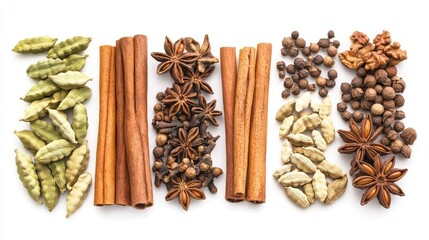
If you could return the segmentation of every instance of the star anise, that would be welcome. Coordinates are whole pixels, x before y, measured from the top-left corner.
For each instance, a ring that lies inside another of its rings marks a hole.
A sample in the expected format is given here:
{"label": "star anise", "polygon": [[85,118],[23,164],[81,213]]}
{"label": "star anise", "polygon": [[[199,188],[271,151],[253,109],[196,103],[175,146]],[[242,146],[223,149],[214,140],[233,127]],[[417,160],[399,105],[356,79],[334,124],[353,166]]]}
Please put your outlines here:
{"label": "star anise", "polygon": [[175,157],[179,155],[182,159],[187,157],[191,159],[192,160],[197,158],[198,157],[198,153],[197,152],[194,148],[200,145],[204,142],[203,138],[199,137],[199,128],[197,127],[193,127],[187,132],[184,128],[180,128],[178,133],[178,137],[171,140],[171,143],[174,148],[171,150],[170,154]]}
{"label": "star anise", "polygon": [[173,79],[178,83],[183,83],[183,78],[184,76],[183,69],[190,69],[200,56],[196,53],[188,52],[184,53],[185,47],[184,39],[182,37],[173,44],[171,40],[167,37],[165,38],[164,47],[165,53],[158,52],[154,52],[150,55],[157,61],[161,62],[157,68],[157,74],[161,75],[168,71],[169,71]]}
{"label": "star anise", "polygon": [[172,116],[176,115],[179,111],[181,111],[185,114],[189,116],[190,114],[190,107],[198,106],[197,105],[197,103],[193,100],[197,95],[197,93],[193,92],[192,91],[192,87],[191,85],[187,85],[183,86],[183,90],[178,84],[173,84],[173,88],[172,89],[170,88],[166,90],[167,95],[163,100],[162,98],[162,103],[167,104],[165,105],[170,105],[169,115]]}
{"label": "star anise", "polygon": [[350,131],[338,130],[340,136],[346,144],[340,147],[338,151],[343,154],[348,154],[355,153],[354,157],[350,164],[351,168],[349,173],[353,176],[356,171],[358,171],[358,163],[363,161],[366,155],[370,160],[374,160],[377,154],[383,155],[387,154],[391,152],[390,148],[387,147],[381,144],[373,143],[383,130],[382,125],[373,131],[374,126],[373,125],[372,119],[370,114],[367,114],[361,124],[361,128],[360,130],[356,122],[351,118],[349,122]]}
{"label": "star anise", "polygon": [[358,177],[353,181],[353,185],[358,188],[366,190],[362,197],[361,201],[361,205],[364,205],[373,199],[377,196],[379,202],[383,207],[388,208],[390,207],[391,199],[391,194],[402,196],[406,195],[401,189],[395,182],[401,179],[406,173],[408,169],[400,169],[394,168],[395,164],[395,157],[393,156],[383,163],[379,154],[373,159],[374,161],[373,167],[371,164],[364,162],[359,162],[359,167],[362,173],[362,175]]}
{"label": "star anise", "polygon": [[205,194],[200,188],[202,187],[202,183],[197,180],[186,181],[183,176],[181,177],[176,177],[171,180],[173,185],[171,189],[170,188],[165,198],[167,202],[177,198],[183,209],[187,211],[190,204],[191,198],[198,199],[196,200],[201,200],[205,199]]}
{"label": "star anise", "polygon": [[213,91],[210,85],[205,82],[204,80],[212,74],[215,68],[214,66],[211,66],[207,68],[202,72],[197,71],[199,70],[193,69],[186,69],[185,72],[184,80],[185,84],[189,84],[192,85],[197,93],[201,93],[201,89],[202,90],[210,94],[213,94]]}
{"label": "star anise", "polygon": [[206,100],[203,95],[199,95],[199,104],[200,106],[192,108],[192,112],[195,114],[199,114],[203,115],[201,121],[207,120],[215,126],[219,125],[215,118],[216,117],[222,115],[222,111],[215,110],[216,104],[216,100],[212,100],[209,104]]}
{"label": "star anise", "polygon": [[191,53],[196,53],[198,56],[198,71],[200,72],[204,72],[206,67],[214,63],[220,62],[219,61],[219,59],[215,57],[211,54],[211,48],[208,36],[206,33],[202,46],[200,48],[200,44],[197,41],[190,37],[185,38],[186,46],[186,50]]}

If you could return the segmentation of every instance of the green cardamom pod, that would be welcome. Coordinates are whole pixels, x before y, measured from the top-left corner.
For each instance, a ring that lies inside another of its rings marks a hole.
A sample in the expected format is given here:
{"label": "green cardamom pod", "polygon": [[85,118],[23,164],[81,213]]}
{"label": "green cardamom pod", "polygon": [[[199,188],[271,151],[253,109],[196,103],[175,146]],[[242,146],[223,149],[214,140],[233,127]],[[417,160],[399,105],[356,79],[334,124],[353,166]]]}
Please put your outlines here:
{"label": "green cardamom pod", "polygon": [[39,179],[37,173],[36,174],[36,169],[30,156],[15,149],[16,157],[16,162],[17,170],[19,177],[19,178],[23,184],[23,185],[27,190],[30,196],[37,202],[41,204],[42,204],[42,201],[38,198],[40,198],[41,191],[39,183]]}
{"label": "green cardamom pod", "polygon": [[39,179],[40,179],[42,195],[46,205],[48,207],[49,211],[52,211],[55,207],[58,201],[60,193],[53,176],[51,173],[51,171],[48,167],[48,166],[39,162],[36,162],[35,165]]}
{"label": "green cardamom pod", "polygon": [[41,60],[34,64],[31,64],[27,69],[27,74],[30,78],[37,79],[45,79],[52,75],[55,75],[62,72],[65,68],[66,66],[66,62],[60,59],[51,59],[47,58],[49,59]]}
{"label": "green cardamom pod", "polygon": [[90,43],[92,39],[89,37],[75,36],[59,43],[49,50],[47,58],[58,58],[63,59],[71,55],[72,54],[76,54],[81,52],[88,48],[89,44]]}
{"label": "green cardamom pod", "polygon": [[47,36],[38,36],[40,37],[28,38],[24,39],[18,42],[12,50],[13,51],[19,53],[39,53],[47,51],[52,48],[57,40],[57,38],[51,38]]}
{"label": "green cardamom pod", "polygon": [[49,106],[49,107],[54,109],[57,108],[61,101],[66,97],[69,92],[68,90],[63,90],[56,92],[52,95],[51,102]]}
{"label": "green cardamom pod", "polygon": [[61,140],[56,140],[39,149],[35,157],[35,161],[39,163],[47,164],[51,162],[60,160],[67,156],[72,152],[75,147],[75,145],[64,139],[59,139]]}
{"label": "green cardamom pod", "polygon": [[79,144],[83,144],[84,141],[87,134],[88,124],[88,120],[87,111],[86,107],[82,104],[81,103],[77,103],[74,108],[73,111],[73,120],[71,125],[73,130],[74,130],[76,138]]}
{"label": "green cardamom pod", "polygon": [[19,120],[23,121],[30,122],[38,119],[45,116],[47,113],[46,109],[47,107],[51,107],[52,99],[50,98],[44,98],[42,99],[33,101],[25,110],[24,115],[25,116]]}
{"label": "green cardamom pod", "polygon": [[60,110],[65,110],[69,108],[74,107],[77,103],[81,103],[88,99],[91,95],[91,89],[85,86],[85,87],[74,89],[71,90],[66,97],[60,104],[57,109]]}
{"label": "green cardamom pod", "polygon": [[53,142],[53,141],[62,139],[61,135],[57,131],[54,125],[43,120],[35,120],[30,123],[30,126],[34,133],[34,134],[47,143]]}
{"label": "green cardamom pod", "polygon": [[75,149],[71,155],[66,163],[67,169],[66,167],[66,172],[65,174],[67,182],[67,189],[71,190],[73,186],[76,182],[77,181],[79,176],[84,172],[88,165],[90,155],[90,151],[88,146],[87,143],[86,143],[81,146]]}
{"label": "green cardamom pod", "polygon": [[37,153],[39,149],[45,146],[45,142],[38,138],[32,131],[28,130],[24,130],[20,131],[14,131],[15,135],[20,139],[24,147],[29,150],[35,154]]}
{"label": "green cardamom pod", "polygon": [[65,175],[66,169],[66,165],[64,161],[63,160],[59,160],[59,161],[52,162],[48,164],[49,169],[50,169],[53,176],[57,185],[58,186],[61,193],[65,191],[66,189],[66,179]]}
{"label": "green cardamom pod", "polygon": [[71,71],[79,71],[84,67],[86,63],[86,58],[90,55],[84,54],[86,55],[73,54],[63,60],[66,62],[66,66],[64,70],[64,72]]}
{"label": "green cardamom pod", "polygon": [[83,202],[87,196],[92,182],[92,178],[89,172],[83,173],[85,174],[80,175],[77,181],[74,185],[72,189],[67,197],[67,201],[66,205],[67,209],[67,213],[66,217],[68,218],[68,217],[79,209],[83,203]]}
{"label": "green cardamom pod", "polygon": [[63,138],[71,142],[72,143],[77,144],[77,142],[75,138],[75,134],[70,124],[67,119],[67,117],[64,113],[57,110],[51,109],[47,109],[49,114],[49,119],[50,117],[51,121]]}
{"label": "green cardamom pod", "polygon": [[42,99],[42,98],[51,96],[54,93],[61,90],[52,80],[48,79],[46,80],[42,80],[33,85],[22,100],[29,102]]}
{"label": "green cardamom pod", "polygon": [[58,73],[60,74],[50,76],[50,78],[56,85],[65,90],[69,90],[83,87],[90,80],[92,80],[92,78],[83,73],[82,73],[78,71],[70,71],[63,73]]}

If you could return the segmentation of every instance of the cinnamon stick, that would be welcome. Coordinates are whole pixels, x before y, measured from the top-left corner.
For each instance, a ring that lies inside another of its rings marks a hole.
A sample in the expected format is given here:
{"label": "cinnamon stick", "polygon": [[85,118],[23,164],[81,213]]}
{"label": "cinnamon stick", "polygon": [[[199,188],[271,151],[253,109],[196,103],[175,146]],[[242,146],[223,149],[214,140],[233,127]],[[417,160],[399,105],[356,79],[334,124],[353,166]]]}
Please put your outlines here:
{"label": "cinnamon stick", "polygon": [[116,109],[116,166],[115,164],[116,169],[115,173],[116,177],[116,182],[115,187],[116,191],[115,196],[115,204],[128,206],[131,204],[130,195],[130,187],[126,155],[124,133],[124,120],[125,114],[124,107],[125,109],[124,97],[124,82],[122,56],[120,43],[119,39],[116,43],[116,49],[115,47],[116,55]]}
{"label": "cinnamon stick", "polygon": [[256,79],[254,96],[252,108],[251,128],[250,133],[248,177],[248,184],[246,200],[255,203],[265,203],[266,173],[266,147],[267,125],[268,99],[269,90],[270,70],[272,49],[272,45],[268,43],[259,43],[257,46],[256,71],[255,77]]}
{"label": "cinnamon stick", "polygon": [[235,47],[221,47],[220,50],[221,69],[222,81],[223,99],[225,122],[226,148],[226,177],[225,200],[232,202],[238,202],[244,200],[243,196],[238,197],[234,195],[234,133],[234,116],[235,94],[237,74],[236,53]]}
{"label": "cinnamon stick", "polygon": [[147,105],[147,37],[144,35],[134,35],[135,59],[135,99],[136,119],[141,137],[141,141],[143,154],[143,162],[144,172],[145,186],[143,190],[146,194],[146,200],[148,200],[144,204],[148,207],[153,205],[153,198],[151,177],[150,168],[150,161],[148,139]]}
{"label": "cinnamon stick", "polygon": [[106,136],[105,146],[104,163],[104,205],[111,205],[115,203],[115,175],[116,153],[116,109],[115,82],[115,47],[111,46],[104,46],[110,48],[109,68],[110,68],[109,72],[108,87],[107,113]]}
{"label": "cinnamon stick", "polygon": [[94,205],[99,206],[104,205],[104,162],[106,133],[107,119],[107,112],[109,84],[110,65],[111,49],[107,46],[100,46],[100,77],[99,90],[100,94],[99,103],[99,119],[98,138],[97,142],[96,165],[95,184],[94,201]]}
{"label": "cinnamon stick", "polygon": [[240,50],[238,72],[236,87],[234,115],[234,195],[237,197],[244,197],[246,193],[246,185],[249,149],[249,138],[250,124],[255,82],[255,48],[247,47]]}
{"label": "cinnamon stick", "polygon": [[135,98],[134,63],[134,45],[132,37],[120,38],[121,51],[122,51],[124,71],[125,101],[125,120],[124,127],[125,145],[127,161],[129,173],[131,194],[131,205],[138,209],[142,209],[146,207],[147,199],[145,188],[144,168],[143,153],[141,141],[141,137],[136,119]]}

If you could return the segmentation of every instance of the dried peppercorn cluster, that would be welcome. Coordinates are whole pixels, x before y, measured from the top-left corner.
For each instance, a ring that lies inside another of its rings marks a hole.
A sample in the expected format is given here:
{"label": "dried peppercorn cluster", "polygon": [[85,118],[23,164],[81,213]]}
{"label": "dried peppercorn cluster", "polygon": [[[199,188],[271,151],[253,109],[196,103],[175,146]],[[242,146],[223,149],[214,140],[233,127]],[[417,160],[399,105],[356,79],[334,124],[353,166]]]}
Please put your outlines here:
{"label": "dried peppercorn cluster", "polygon": [[[284,85],[285,89],[282,93],[282,98],[287,98],[291,93],[294,95],[299,95],[301,90],[316,91],[317,85],[319,88],[318,92],[321,97],[327,96],[329,88],[333,88],[336,84],[337,72],[332,68],[335,63],[334,59],[337,54],[337,50],[340,45],[339,40],[332,40],[335,36],[334,31],[330,30],[327,35],[327,38],[322,38],[316,43],[311,43],[307,46],[306,41],[300,37],[298,31],[293,31],[290,37],[285,37],[282,42],[281,54],[284,56],[288,56],[294,58],[293,63],[286,65],[285,61],[278,61],[276,66],[279,71],[279,77],[284,79]],[[321,76],[322,70],[322,65],[329,69],[326,77]],[[308,80],[309,77],[315,78],[316,82],[310,84]],[[325,57],[318,53],[322,50],[326,51]],[[305,58],[298,57],[300,51]],[[286,77],[286,72],[290,76]]]}
{"label": "dried peppercorn cluster", "polygon": [[151,56],[160,62],[156,73],[161,74],[166,72],[170,73],[175,82],[171,88],[167,88],[164,92],[159,92],[156,97],[160,101],[154,106],[155,116],[152,123],[158,134],[156,138],[156,146],[153,150],[155,161],[152,168],[155,173],[155,184],[158,188],[163,182],[168,190],[166,197],[167,201],[177,198],[183,209],[188,210],[191,198],[198,199],[205,199],[205,195],[201,188],[208,187],[211,193],[216,193],[217,189],[213,180],[224,172],[220,168],[212,166],[211,153],[215,146],[219,136],[214,137],[208,130],[209,125],[218,126],[216,118],[223,113],[215,109],[217,100],[207,102],[202,92],[213,94],[211,87],[205,81],[213,72],[215,68],[212,64],[219,60],[211,54],[208,36],[206,35],[202,46],[192,38],[182,38],[173,43],[167,36],[164,45],[165,53],[154,52]]}
{"label": "dried peppercorn cluster", "polygon": [[[392,152],[396,154],[400,153],[403,157],[410,158],[412,149],[408,146],[413,144],[417,136],[415,130],[411,128],[405,128],[404,124],[401,120],[405,117],[405,113],[397,108],[404,106],[405,100],[402,94],[405,90],[406,84],[402,78],[397,76],[397,69],[396,65],[407,58],[407,53],[399,47],[402,46],[397,42],[392,42],[390,34],[387,30],[376,36],[371,44],[368,36],[361,32],[356,31],[350,37],[352,44],[348,50],[339,54],[339,57],[344,65],[351,69],[355,69],[357,76],[352,79],[351,83],[341,83],[342,98],[342,102],[337,104],[337,109],[345,121],[349,121],[352,117],[356,122],[361,122],[364,117],[364,112],[370,112],[372,116],[372,123],[376,126],[384,126],[383,131],[384,135],[381,140],[382,144],[391,148]],[[347,111],[348,103],[353,111]]]}

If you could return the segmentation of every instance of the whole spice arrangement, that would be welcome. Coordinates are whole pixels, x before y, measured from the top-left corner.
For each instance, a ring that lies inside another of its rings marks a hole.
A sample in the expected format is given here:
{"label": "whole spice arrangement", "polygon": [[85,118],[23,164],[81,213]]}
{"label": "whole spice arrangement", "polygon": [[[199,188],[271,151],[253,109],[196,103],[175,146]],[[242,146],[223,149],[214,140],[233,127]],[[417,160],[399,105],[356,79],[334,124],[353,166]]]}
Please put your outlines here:
{"label": "whole spice arrangement", "polygon": [[[282,42],[281,54],[284,56],[293,58],[293,63],[287,64],[283,61],[279,61],[275,64],[279,72],[279,78],[284,79],[284,85],[285,89],[282,93],[282,97],[285,98],[289,97],[291,93],[298,96],[303,89],[312,92],[318,90],[318,94],[322,97],[328,96],[328,89],[333,88],[336,84],[337,72],[332,68],[335,64],[335,60],[340,42],[332,39],[335,37],[334,31],[330,30],[327,34],[327,38],[322,38],[316,43],[307,44],[305,39],[301,38],[298,31],[293,31],[290,37],[285,37]],[[326,77],[322,76],[323,65],[328,69]],[[315,83],[310,83],[308,79],[311,77],[315,79]],[[325,52],[324,56],[320,54],[321,50]],[[301,52],[302,57],[298,56]]]}
{"label": "whole spice arrangement", "polygon": [[391,198],[391,194],[402,196],[405,195],[399,186],[395,182],[401,179],[406,173],[408,169],[398,169],[394,168],[395,164],[395,156],[390,156],[384,163],[381,156],[391,153],[391,149],[381,144],[374,143],[375,139],[379,136],[383,128],[381,125],[375,129],[371,115],[367,114],[361,123],[360,129],[353,119],[349,120],[350,127],[350,131],[338,130],[339,135],[346,144],[342,146],[337,150],[341,153],[354,154],[351,164],[350,174],[354,176],[353,185],[357,188],[366,190],[361,199],[361,205],[364,205],[376,197],[381,205],[386,208],[390,208]]}
{"label": "whole spice arrangement", "polygon": [[222,77],[224,97],[224,104],[226,124],[227,150],[227,177],[225,199],[231,202],[237,202],[245,200],[254,203],[265,203],[266,167],[266,135],[267,127],[268,91],[270,75],[270,65],[272,50],[271,44],[267,43],[258,43],[257,48],[247,47],[240,49],[238,71],[236,67],[235,48],[227,47],[221,48]]}
{"label": "whole spice arrangement", "polygon": [[[397,65],[402,61],[407,59],[407,52],[401,49],[401,44],[397,42],[392,42],[391,36],[388,31],[384,31],[373,39],[372,43],[367,35],[361,32],[356,31],[350,37],[352,43],[350,49],[339,54],[342,63],[349,68],[355,70],[357,76],[352,79],[351,83],[345,82],[341,84],[342,97],[342,101],[337,104],[337,109],[344,120],[348,121],[352,119],[357,122],[361,122],[364,118],[365,112],[372,115],[372,123],[375,127],[382,126],[382,137],[380,142],[387,147],[389,147],[394,154],[399,154],[406,158],[410,158],[412,151],[410,147],[417,138],[417,132],[412,128],[406,128],[404,124],[401,120],[405,118],[405,112],[398,109],[404,106],[405,100],[402,95],[406,86],[406,82],[401,77],[397,76]],[[347,110],[349,105],[353,111]]]}
{"label": "whole spice arrangement", "polygon": [[[334,140],[335,134],[333,123],[329,116],[331,112],[332,103],[329,96],[323,99],[321,103],[312,100],[308,91],[297,98],[286,103],[279,109],[276,116],[276,120],[281,121],[279,136],[283,139],[281,151],[281,159],[284,164],[273,173],[273,177],[285,188],[287,196],[299,206],[303,208],[309,207],[316,199],[326,204],[331,204],[345,192],[348,180],[346,174],[337,166],[326,159],[324,152],[330,143]],[[327,178],[332,178],[331,182],[327,182]]]}
{"label": "whole spice arrangement", "polygon": [[[68,39],[55,45],[57,39],[45,36],[29,38],[20,41],[12,50],[18,53],[43,53],[48,51],[47,59],[41,60],[29,66],[26,74],[31,78],[38,81],[26,94],[22,100],[31,103],[25,110],[24,116],[21,121],[29,122],[32,130],[15,131],[15,135],[20,139],[24,147],[34,155],[34,162],[32,156],[15,149],[17,171],[20,179],[32,198],[41,204],[40,196],[50,211],[54,209],[58,202],[61,193],[69,191],[67,198],[67,217],[78,210],[83,203],[90,188],[92,180],[90,173],[84,173],[88,165],[90,153],[86,139],[88,124],[87,108],[82,104],[91,96],[91,89],[85,86],[92,78],[79,71],[85,66],[88,55],[80,55],[89,45],[91,38],[79,36]],[[67,115],[69,111],[73,117],[70,124]]]}
{"label": "whole spice arrangement", "polygon": [[206,198],[202,188],[207,186],[211,193],[217,193],[217,188],[214,183],[214,179],[220,176],[223,172],[221,168],[213,166],[211,153],[216,145],[219,136],[214,136],[208,131],[209,125],[218,126],[216,118],[222,114],[220,111],[216,110],[216,100],[208,101],[203,93],[213,94],[213,90],[207,82],[207,78],[212,74],[215,68],[213,64],[219,61],[212,53],[208,35],[206,35],[202,44],[190,37],[181,38],[174,43],[166,36],[164,46],[165,53],[155,51],[151,54],[154,59],[160,62],[157,69],[158,74],[169,72],[174,81],[172,87],[167,89],[163,92],[159,92],[156,96],[159,102],[154,107],[155,114],[152,124],[157,133],[156,140],[156,147],[152,150],[155,158],[152,169],[155,174],[155,186],[159,187],[164,182],[168,192],[165,198],[168,202],[177,198],[184,211],[188,209],[192,199],[201,200]]}
{"label": "whole spice arrangement", "polygon": [[153,205],[153,198],[150,168],[150,160],[148,146],[147,105],[147,37],[143,35],[136,35],[132,37],[124,37],[116,42],[116,46],[100,46],[100,115],[99,124],[94,204],[98,206],[118,204],[116,205],[132,206],[138,209],[143,209]]}

